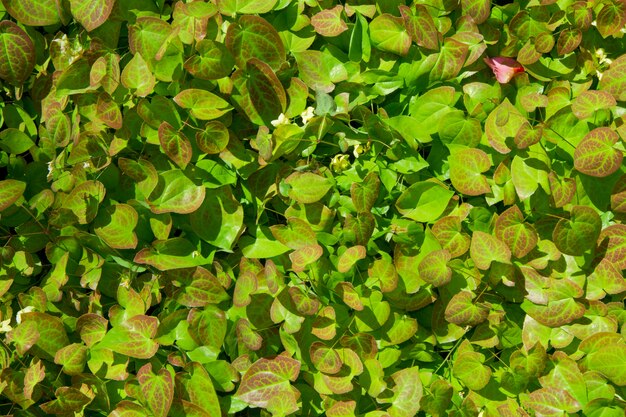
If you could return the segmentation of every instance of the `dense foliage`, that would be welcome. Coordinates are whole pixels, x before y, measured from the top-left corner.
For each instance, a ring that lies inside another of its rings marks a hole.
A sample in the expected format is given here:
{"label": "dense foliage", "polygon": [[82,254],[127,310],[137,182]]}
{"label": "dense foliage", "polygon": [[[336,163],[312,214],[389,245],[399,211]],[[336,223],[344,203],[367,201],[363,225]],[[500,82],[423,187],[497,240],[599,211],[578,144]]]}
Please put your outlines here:
{"label": "dense foliage", "polygon": [[0,382],[0,414],[20,416],[216,416],[224,415],[364,417],[459,416],[558,416],[623,417],[626,397],[626,279],[626,178],[623,157],[626,134],[626,2],[622,0],[520,0],[504,5],[485,0],[422,0],[412,4],[391,0],[212,0],[2,0],[0,7]]}

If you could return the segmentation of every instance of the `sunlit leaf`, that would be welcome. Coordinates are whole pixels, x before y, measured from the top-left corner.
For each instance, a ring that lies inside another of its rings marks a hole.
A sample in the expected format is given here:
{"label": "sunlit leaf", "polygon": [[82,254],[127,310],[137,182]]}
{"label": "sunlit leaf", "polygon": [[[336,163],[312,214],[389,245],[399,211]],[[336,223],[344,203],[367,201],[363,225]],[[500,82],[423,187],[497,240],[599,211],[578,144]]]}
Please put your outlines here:
{"label": "sunlit leaf", "polygon": [[486,270],[490,267],[492,262],[509,263],[511,256],[511,251],[499,238],[483,232],[475,231],[471,239],[470,254],[471,258],[479,269]]}
{"label": "sunlit leaf", "polygon": [[271,24],[261,17],[249,15],[243,15],[235,22],[229,25],[226,35],[225,44],[234,57],[236,63],[239,68],[245,68],[247,61],[251,58],[256,58],[270,66],[272,70],[277,71],[282,63],[285,59],[285,51],[282,41],[277,32]]}
{"label": "sunlit leaf", "polygon": [[593,248],[600,233],[601,225],[601,220],[598,214],[593,208],[585,206],[574,206],[571,211],[571,215],[570,219],[560,219],[554,230],[552,236],[554,242],[559,250],[564,253],[572,255],[581,255],[587,250]]}
{"label": "sunlit leaf", "polygon": [[620,168],[623,158],[623,152],[613,147],[619,139],[618,134],[613,130],[606,127],[601,128],[597,128],[588,133],[578,145],[574,153],[574,167],[582,173],[596,177],[605,177],[615,172]]}
{"label": "sunlit leaf", "polygon": [[487,154],[483,150],[472,148],[466,148],[452,152],[449,158],[450,170],[450,178],[454,187],[460,192],[467,195],[474,196],[489,193],[491,189],[483,173],[491,167],[491,162]]}
{"label": "sunlit leaf", "polygon": [[415,183],[405,190],[396,202],[396,207],[401,214],[409,218],[419,222],[431,222],[439,218],[446,208],[450,200],[455,193],[434,182],[425,181]]}
{"label": "sunlit leaf", "polygon": [[17,24],[7,20],[0,21],[0,63],[0,78],[12,84],[18,85],[24,82],[30,76],[35,64],[35,47],[32,40],[25,31],[20,28]]}

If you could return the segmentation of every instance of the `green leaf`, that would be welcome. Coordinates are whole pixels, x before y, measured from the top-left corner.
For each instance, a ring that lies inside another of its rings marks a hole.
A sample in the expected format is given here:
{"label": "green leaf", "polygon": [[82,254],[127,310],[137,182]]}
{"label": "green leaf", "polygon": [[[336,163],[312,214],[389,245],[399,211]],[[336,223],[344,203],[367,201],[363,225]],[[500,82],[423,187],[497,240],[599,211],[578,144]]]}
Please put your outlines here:
{"label": "green leaf", "polygon": [[560,55],[566,55],[572,52],[577,49],[580,44],[582,40],[582,31],[576,27],[572,29],[566,29],[561,32],[557,41],[557,53]]}
{"label": "green leaf", "polygon": [[285,179],[285,183],[291,187],[288,193],[289,197],[303,204],[308,204],[316,202],[322,199],[333,186],[334,184],[333,180],[310,172],[294,172]]}
{"label": "green leaf", "polygon": [[506,264],[510,263],[511,252],[507,246],[498,238],[489,234],[479,231],[474,231],[471,241],[470,251],[470,255],[476,266],[477,267],[482,270],[488,270],[490,267],[493,261]]}
{"label": "green leaf", "polygon": [[339,272],[344,273],[348,272],[358,261],[366,257],[366,247],[358,245],[346,249],[342,255],[339,258],[337,267]]}
{"label": "green leaf", "polygon": [[94,232],[110,247],[116,249],[133,249],[137,246],[138,240],[135,230],[138,223],[138,214],[132,206],[125,204],[115,204],[100,212],[100,215],[94,220]]}
{"label": "green leaf", "polygon": [[167,417],[172,403],[174,392],[174,385],[171,373],[167,369],[162,368],[155,374],[152,370],[152,363],[147,363],[137,371],[137,378],[142,393],[150,410],[155,417]]}
{"label": "green leaf", "polygon": [[230,298],[215,276],[207,270],[201,267],[194,268],[177,268],[169,271],[163,276],[172,283],[175,289],[172,298],[182,305],[188,307],[204,307],[210,304],[217,304]]}
{"label": "green leaf", "polygon": [[98,181],[92,180],[88,180],[73,188],[65,200],[64,207],[72,211],[76,217],[79,224],[87,224],[93,221],[97,214],[99,205],[104,199],[106,191],[104,184]]}
{"label": "green leaf", "polygon": [[4,19],[0,24],[0,78],[11,84],[19,85],[28,79],[35,65],[35,47],[31,39],[26,32],[13,22]]}
{"label": "green leaf", "polygon": [[197,55],[193,55],[186,60],[183,67],[196,78],[210,80],[219,79],[228,76],[231,72],[235,64],[234,58],[228,49],[222,44],[209,39],[203,39],[196,44],[196,49]]}
{"label": "green leaf", "polygon": [[152,93],[156,82],[155,76],[153,74],[150,70],[146,62],[140,53],[136,53],[130,61],[126,65],[122,71],[121,76],[121,82],[126,88],[135,90],[135,94],[140,97],[144,97]]}
{"label": "green leaf", "polygon": [[56,389],[54,394],[56,398],[54,400],[41,404],[40,406],[43,411],[49,415],[52,414],[56,415],[73,414],[82,412],[83,408],[93,400],[91,398],[76,388],[70,387],[61,387]]}
{"label": "green leaf", "polygon": [[626,269],[626,225],[620,224],[613,224],[602,230],[598,239],[598,252],[600,252],[606,260],[610,261],[615,267],[621,270]]}
{"label": "green leaf", "polygon": [[339,355],[336,350],[328,347],[323,342],[315,342],[310,345],[309,352],[312,363],[317,370],[326,374],[336,374],[342,369],[343,364]]}
{"label": "green leaf", "polygon": [[533,227],[525,223],[523,214],[517,206],[512,206],[501,214],[495,224],[495,233],[496,237],[505,243],[511,250],[513,255],[518,258],[522,258],[532,251],[536,247],[538,240],[538,236]]}
{"label": "green leaf", "polygon": [[216,2],[219,9],[220,13],[230,16],[233,16],[237,14],[263,14],[272,10],[276,4],[278,0],[217,0]]}
{"label": "green leaf", "polygon": [[472,17],[476,24],[480,24],[485,22],[488,18],[490,14],[491,10],[491,0],[461,0],[461,7],[464,15],[468,15]]}
{"label": "green leaf", "polygon": [[275,410],[283,410],[286,415],[299,410],[296,403],[299,393],[289,382],[296,380],[300,372],[300,361],[289,357],[280,355],[273,359],[261,358],[251,365],[242,377],[240,386],[234,396],[252,406],[264,408],[271,412]]}
{"label": "green leaf", "polygon": [[247,89],[249,93],[251,101],[257,112],[262,118],[266,125],[270,125],[272,120],[278,119],[279,114],[284,112],[287,106],[287,97],[284,89],[278,78],[270,66],[256,58],[250,58],[246,64],[246,70],[248,74],[247,83]]}
{"label": "green leaf", "polygon": [[396,202],[396,207],[402,215],[418,222],[431,222],[439,218],[443,213],[447,207],[450,200],[454,194],[454,192],[445,188],[437,183],[428,181],[422,181],[412,185],[403,192]]}
{"label": "green leaf", "polygon": [[151,247],[142,249],[134,257],[133,262],[152,266],[159,270],[164,271],[180,268],[187,268],[202,265],[207,263],[207,258],[206,260],[186,238],[176,237],[171,239],[155,241]]}
{"label": "green leaf", "polygon": [[19,22],[25,25],[32,26],[45,26],[57,24],[61,22],[59,6],[57,0],[1,0],[9,14]]}
{"label": "green leaf", "polygon": [[625,21],[626,7],[621,2],[611,2],[603,5],[598,14],[597,15],[597,22],[596,27],[603,38],[619,33],[619,28],[623,27]]}
{"label": "green leaf", "polygon": [[575,116],[580,119],[584,119],[592,117],[598,110],[609,109],[617,105],[615,98],[612,95],[605,91],[587,90],[578,95],[572,102],[572,111]]}
{"label": "green leaf", "polygon": [[411,37],[405,28],[403,19],[384,13],[373,19],[369,24],[370,38],[374,46],[382,51],[394,53],[402,56],[406,56],[411,44]]}
{"label": "green leaf", "polygon": [[618,386],[626,386],[626,345],[622,344],[608,344],[610,345],[603,346],[588,355],[587,364],[590,370],[598,371],[612,382]]}
{"label": "green leaf", "polygon": [[30,327],[32,322],[34,333],[38,334],[38,338],[35,343],[30,352],[36,356],[40,356],[44,359],[52,360],[58,351],[69,344],[69,339],[62,321],[57,317],[45,313],[35,312],[26,313],[21,316],[22,322],[19,326],[25,326]]}
{"label": "green leaf", "polygon": [[438,132],[440,140],[446,145],[459,145],[466,146],[470,148],[476,148],[480,142],[482,134],[482,128],[480,123],[477,119],[466,117],[463,112],[452,111],[443,115],[440,120],[438,127]]}
{"label": "green leaf", "polygon": [[55,363],[62,366],[62,371],[68,375],[78,375],[82,373],[87,362],[88,348],[82,344],[76,343],[72,343],[62,348],[56,352],[54,359]]}
{"label": "green leaf", "polygon": [[289,217],[287,225],[274,225],[270,227],[271,233],[278,241],[292,249],[300,249],[317,243],[317,239],[315,233],[311,227],[306,221],[299,218]]}
{"label": "green leaf", "polygon": [[324,54],[322,52],[314,50],[306,50],[302,52],[292,53],[296,60],[302,81],[311,89],[315,91],[321,91],[329,94],[336,87],[331,79],[331,72],[332,68],[328,67],[329,61],[325,60]]}
{"label": "green leaf", "polygon": [[552,238],[558,249],[565,254],[577,256],[594,247],[600,233],[602,223],[598,214],[592,207],[584,206],[574,206],[571,210],[570,219],[560,219],[552,233]]}
{"label": "green leaf", "polygon": [[158,135],[160,144],[166,155],[180,168],[184,170],[191,160],[192,156],[192,149],[191,144],[182,131],[176,129],[166,121],[163,121],[158,129]]}
{"label": "green leaf", "polygon": [[595,129],[588,133],[578,145],[574,153],[574,167],[579,171],[585,174],[596,177],[605,177],[615,172],[620,168],[623,158],[623,152],[613,147],[619,139],[619,135],[613,130],[607,127],[603,127]]}
{"label": "green leaf", "polygon": [[218,118],[230,111],[232,108],[227,101],[216,95],[208,91],[199,89],[186,89],[177,94],[173,100],[181,107],[185,109],[189,109],[191,115],[201,120],[210,120]]}
{"label": "green leaf", "polygon": [[246,67],[248,60],[252,58],[256,58],[270,66],[273,71],[277,71],[285,60],[285,50],[282,41],[275,28],[266,20],[259,16],[243,15],[237,21],[229,25],[224,42],[226,46],[232,54],[238,67],[242,69]]}
{"label": "green leaf", "polygon": [[439,80],[443,81],[452,79],[456,77],[464,66],[468,55],[469,49],[467,44],[458,41],[453,38],[446,38],[441,48],[436,62],[430,74],[430,78],[432,81]]}
{"label": "green leaf", "polygon": [[362,182],[354,183],[351,185],[350,192],[353,203],[358,213],[370,211],[374,205],[379,195],[380,183],[378,175],[374,172],[370,172],[365,177]]}
{"label": "green leaf", "polygon": [[100,348],[107,348],[120,354],[139,359],[149,359],[153,357],[159,348],[159,344],[152,339],[156,336],[158,325],[158,319],[154,317],[142,315],[137,315],[126,320],[109,330],[98,346]]}
{"label": "green leaf", "polygon": [[237,240],[243,229],[244,211],[240,203],[233,197],[231,189],[229,186],[212,189],[205,197],[199,208],[192,213],[189,219],[195,233],[203,240],[221,249],[230,250]]}
{"label": "green leaf", "polygon": [[141,16],[136,19],[135,24],[129,25],[128,32],[128,42],[131,53],[135,55],[139,54],[145,61],[147,66],[151,68],[156,65],[156,61],[161,60],[166,51],[167,44],[171,38],[172,29],[170,25],[167,21],[151,16]]}
{"label": "green leaf", "polygon": [[485,131],[490,144],[498,152],[504,154],[508,153],[512,150],[509,146],[510,140],[507,138],[515,138],[522,125],[527,122],[525,117],[523,117],[517,109],[512,105],[508,99],[506,99],[490,113],[485,122]]}
{"label": "green leaf", "polygon": [[543,128],[541,125],[533,126],[528,122],[525,123],[523,123],[515,136],[514,140],[516,145],[518,149],[525,149],[537,143],[541,140],[543,133]]}
{"label": "green leaf", "polygon": [[76,327],[81,339],[89,348],[101,340],[106,335],[108,321],[102,316],[92,313],[86,313],[79,317],[76,323]]}
{"label": "green leaf", "polygon": [[110,413],[110,417],[145,417],[148,410],[146,410],[141,406],[128,400],[124,400],[119,402],[114,410]]}
{"label": "green leaf", "polygon": [[611,262],[606,259],[602,259],[598,265],[594,268],[592,273],[587,277],[586,298],[590,300],[597,300],[602,298],[609,294],[618,294],[626,290],[626,283],[620,271]]}
{"label": "green leaf", "polygon": [[563,412],[570,413],[575,413],[581,409],[581,404],[572,397],[566,390],[556,387],[547,387],[531,392],[528,397],[523,403],[527,407],[542,415],[551,416],[563,415]]}
{"label": "green leaf", "polygon": [[8,208],[20,199],[26,189],[27,185],[25,182],[18,181],[13,179],[7,179],[0,181],[0,212]]}
{"label": "green leaf", "polygon": [[315,244],[300,248],[289,254],[289,258],[292,263],[292,269],[296,272],[300,272],[304,271],[306,266],[318,260],[322,256],[323,252],[323,248],[319,244]]}
{"label": "green leaf", "polygon": [[415,4],[415,14],[412,14],[410,10],[407,6],[403,5],[398,6],[401,14],[404,20],[404,24],[408,33],[413,41],[420,46],[432,50],[439,50],[439,32],[438,32],[432,17],[425,6],[421,4]]}
{"label": "green leaf", "polygon": [[481,305],[474,302],[475,295],[468,291],[461,291],[453,296],[446,307],[445,312],[445,320],[460,326],[475,326],[486,320],[489,312],[486,308]]}
{"label": "green leaf", "polygon": [[604,71],[598,85],[598,90],[609,92],[617,101],[626,101],[626,54],[619,57],[612,62],[608,70]]}
{"label": "green leaf", "polygon": [[228,130],[224,124],[219,121],[210,121],[205,124],[204,129],[196,133],[196,142],[200,150],[208,154],[217,154],[224,150],[227,146],[229,141],[229,135]]}
{"label": "green leaf", "polygon": [[341,19],[341,13],[343,10],[343,5],[338,5],[333,8],[323,10],[315,14],[311,18],[311,24],[316,32],[322,36],[331,37],[337,36],[349,29],[346,22]]}
{"label": "green leaf", "polygon": [[207,413],[208,416],[216,416],[221,415],[220,406],[211,377],[202,365],[196,362],[191,362],[185,366],[185,373],[180,373],[176,375],[176,387],[183,387],[184,396],[193,404],[198,406]]}
{"label": "green leaf", "polygon": [[90,67],[89,62],[85,59],[80,58],[67,67],[60,76],[57,81],[56,88],[56,96],[61,97],[73,94],[79,94],[95,89],[90,83]]}
{"label": "green leaf", "polygon": [[451,281],[452,273],[452,269],[447,265],[451,258],[450,252],[445,249],[438,250],[428,253],[421,261],[418,267],[420,278],[435,287],[439,287],[445,285]]}
{"label": "green leaf", "polygon": [[196,186],[181,170],[175,169],[159,174],[159,183],[151,195],[150,208],[153,213],[158,214],[172,212],[170,213],[188,214],[193,212],[198,209],[204,200],[205,196],[205,188],[201,186]]}
{"label": "green leaf", "polygon": [[436,238],[443,247],[445,249],[449,251],[450,255],[454,258],[463,255],[470,247],[470,239],[468,235],[462,232],[460,217],[454,216],[447,216],[437,221],[432,227],[432,231]]}
{"label": "green leaf", "polygon": [[391,375],[391,380],[395,383],[392,389],[393,393],[391,400],[392,405],[386,412],[392,417],[408,417],[415,416],[420,409],[420,403],[423,393],[423,387],[420,379],[419,368],[415,366],[397,371]]}
{"label": "green leaf", "polygon": [[91,31],[102,25],[108,18],[116,1],[112,0],[70,0],[70,4],[71,12],[74,17],[87,31]]}
{"label": "green leaf", "polygon": [[455,377],[459,378],[467,388],[474,391],[478,391],[486,386],[491,378],[492,373],[491,369],[483,364],[484,356],[477,352],[468,351],[460,354],[457,357],[454,361],[453,370]]}
{"label": "green leaf", "polygon": [[482,173],[486,172],[491,166],[491,162],[488,156],[484,151],[474,148],[465,148],[453,151],[448,159],[450,166],[450,178],[453,185],[458,191],[471,196],[479,195],[491,192],[491,188],[488,183],[485,177]]}
{"label": "green leaf", "polygon": [[388,293],[394,291],[398,285],[398,275],[391,257],[387,254],[382,254],[382,258],[376,259],[368,269],[368,278],[364,284],[370,288],[374,285],[378,286],[383,293]]}

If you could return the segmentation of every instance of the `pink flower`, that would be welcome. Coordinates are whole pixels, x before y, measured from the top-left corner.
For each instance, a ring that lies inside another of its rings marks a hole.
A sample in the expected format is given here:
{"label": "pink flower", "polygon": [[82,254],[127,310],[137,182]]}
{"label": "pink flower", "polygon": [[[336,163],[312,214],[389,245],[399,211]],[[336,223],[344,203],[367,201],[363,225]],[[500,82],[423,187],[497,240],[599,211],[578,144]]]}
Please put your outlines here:
{"label": "pink flower", "polygon": [[520,72],[524,72],[524,67],[514,59],[506,57],[496,57],[492,58],[486,57],[484,61],[493,71],[499,83],[508,83],[512,79],[515,74]]}

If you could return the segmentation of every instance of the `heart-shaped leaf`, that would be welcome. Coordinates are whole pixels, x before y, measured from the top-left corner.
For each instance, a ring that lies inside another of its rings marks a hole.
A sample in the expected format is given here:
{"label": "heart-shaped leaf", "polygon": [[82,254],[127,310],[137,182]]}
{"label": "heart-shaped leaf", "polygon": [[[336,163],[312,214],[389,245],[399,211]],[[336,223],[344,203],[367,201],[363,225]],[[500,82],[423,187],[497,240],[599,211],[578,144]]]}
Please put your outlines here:
{"label": "heart-shaped leaf", "polygon": [[413,184],[403,192],[396,202],[396,207],[400,213],[404,216],[419,222],[432,222],[441,216],[447,207],[450,200],[455,193],[434,182],[427,181],[423,181]]}
{"label": "heart-shaped leaf", "polygon": [[330,9],[325,9],[317,13],[311,17],[311,24],[316,32],[322,36],[331,37],[337,36],[349,29],[346,22],[341,19],[341,14],[343,10],[343,5],[338,5]]}
{"label": "heart-shaped leaf", "polygon": [[167,417],[172,403],[174,392],[174,387],[172,375],[167,369],[162,368],[156,373],[152,372],[152,363],[147,363],[138,370],[137,377],[140,387],[142,393],[150,410],[155,417]]}
{"label": "heart-shaped leaf", "polygon": [[235,22],[229,25],[226,35],[225,44],[232,54],[238,67],[242,69],[246,67],[248,60],[252,58],[256,58],[262,62],[266,63],[273,71],[277,71],[285,59],[285,51],[283,43],[276,30],[268,21],[259,16],[243,15]]}
{"label": "heart-shaped leaf", "polygon": [[362,182],[357,183],[353,183],[350,189],[350,192],[352,200],[358,213],[365,212],[369,212],[374,205],[379,195],[380,183],[378,175],[374,172],[370,172],[365,177]]}
{"label": "heart-shaped leaf", "polygon": [[452,275],[452,269],[447,265],[451,258],[450,252],[445,249],[434,251],[426,255],[419,264],[418,268],[420,277],[421,278],[428,283],[436,287],[443,286],[450,282]]}
{"label": "heart-shaped leaf", "polygon": [[74,17],[87,31],[91,31],[102,25],[108,18],[116,1],[112,0],[70,0],[70,4],[71,12]]}
{"label": "heart-shaped leaf", "polygon": [[99,216],[94,220],[94,232],[110,247],[116,249],[132,249],[137,246],[138,240],[135,230],[138,223],[138,215],[135,209],[131,206],[127,204],[117,204],[107,207],[105,210],[101,211]]}
{"label": "heart-shaped leaf", "polygon": [[601,220],[598,214],[593,208],[586,206],[574,206],[571,211],[570,219],[561,219],[557,224],[552,234],[553,240],[559,250],[566,254],[577,256],[594,247],[602,226]]}
{"label": "heart-shaped leaf", "polygon": [[204,200],[205,196],[205,188],[201,186],[196,186],[181,170],[175,169],[159,174],[159,182],[157,187],[151,194],[150,208],[155,214],[168,213],[188,214],[193,212],[198,209]]}
{"label": "heart-shaped leaf", "polygon": [[207,39],[203,39],[196,44],[196,49],[197,55],[193,55],[185,61],[184,68],[196,78],[209,80],[218,79],[228,76],[231,72],[235,64],[234,58],[230,52],[223,44]]}
{"label": "heart-shaped leaf", "polygon": [[433,233],[444,249],[448,250],[452,259],[460,256],[467,252],[470,247],[470,237],[466,234],[462,232],[461,222],[458,216],[448,216],[440,219],[433,225],[432,230]]}
{"label": "heart-shaped leaf", "polygon": [[339,257],[338,264],[338,271],[342,273],[348,272],[360,259],[364,259],[366,256],[366,247],[358,245],[346,249],[344,253]]}
{"label": "heart-shaped leaf", "polygon": [[23,182],[11,179],[6,179],[1,181],[0,182],[0,212],[8,208],[9,207],[21,198],[25,190],[26,190],[27,184]]}
{"label": "heart-shaped leaf", "polygon": [[201,120],[210,120],[218,118],[233,109],[226,100],[208,91],[199,89],[186,89],[177,94],[174,98],[174,101],[180,106],[185,109],[189,109],[191,115]]}
{"label": "heart-shaped leaf", "polygon": [[472,148],[465,148],[452,152],[449,158],[450,170],[450,178],[454,187],[459,191],[470,196],[474,196],[488,193],[492,190],[483,174],[491,167],[491,162],[487,154],[483,150]]}
{"label": "heart-shaped leaf", "polygon": [[244,214],[242,205],[234,198],[230,187],[226,186],[211,190],[205,197],[199,208],[191,214],[190,219],[191,224],[197,235],[207,242],[219,248],[226,250],[230,250],[238,238],[242,231]]}
{"label": "heart-shaped leaf", "polygon": [[191,144],[184,134],[165,121],[161,123],[158,129],[159,142],[166,155],[180,168],[184,170],[191,160],[192,156],[192,149]]}
{"label": "heart-shaped leaf", "polygon": [[405,28],[403,19],[385,13],[372,20],[369,24],[370,39],[375,47],[383,51],[397,54],[403,56],[407,54],[411,44],[411,37]]}
{"label": "heart-shaped leaf", "polygon": [[588,133],[578,145],[574,153],[574,167],[579,171],[585,174],[596,177],[605,177],[615,172],[620,168],[623,158],[623,152],[613,147],[619,139],[619,135],[613,130],[607,127],[602,127],[595,129]]}
{"label": "heart-shaped leaf", "polygon": [[59,7],[56,0],[1,0],[9,14],[19,22],[25,25],[34,26],[41,26],[54,25],[60,23],[61,19],[59,13]]}
{"label": "heart-shaped leaf", "polygon": [[135,94],[140,97],[144,97],[148,95],[153,91],[156,81],[155,77],[149,68],[146,62],[140,53],[136,53],[124,68],[121,74],[121,81],[124,86],[129,89],[135,90]]}
{"label": "heart-shaped leaf", "polygon": [[412,14],[410,10],[407,6],[403,5],[398,6],[402,15],[406,29],[412,40],[420,46],[432,50],[439,50],[439,34],[432,17],[425,6],[421,4],[417,4],[415,7],[415,14]]}
{"label": "heart-shaped leaf", "polygon": [[496,222],[495,235],[509,247],[515,257],[520,258],[525,256],[536,247],[538,240],[538,236],[534,228],[524,222],[524,218],[520,209],[516,206],[512,206],[501,214]]}
{"label": "heart-shaped leaf", "polygon": [[462,326],[475,326],[486,320],[489,311],[484,307],[474,302],[475,295],[468,291],[461,291],[453,296],[449,302],[445,310],[445,315],[446,321]]}
{"label": "heart-shaped leaf", "polygon": [[107,348],[115,352],[135,358],[142,359],[148,359],[152,358],[158,349],[159,345],[153,339],[156,334],[158,326],[158,319],[154,317],[142,315],[137,315],[110,329],[100,343],[98,347]]}
{"label": "heart-shaped leaf", "polygon": [[615,98],[612,95],[605,91],[587,90],[578,95],[572,102],[572,111],[575,116],[580,119],[591,118],[598,110],[605,109],[609,109],[617,105]]}
{"label": "heart-shaped leaf", "polygon": [[287,104],[287,97],[284,89],[277,76],[269,65],[256,58],[250,58],[246,64],[246,71],[248,75],[246,84],[250,99],[257,112],[264,121],[266,125],[270,125],[272,120],[278,119],[276,118],[285,111]]}
{"label": "heart-shaped leaf", "polygon": [[626,100],[626,54],[619,57],[612,62],[608,70],[605,71],[598,85],[598,90],[605,91],[611,94],[618,101],[622,101]]}
{"label": "heart-shaped leaf", "polygon": [[333,186],[333,182],[331,179],[309,172],[294,172],[285,179],[285,183],[291,187],[288,193],[290,197],[300,203],[307,204],[316,202],[323,198]]}
{"label": "heart-shaped leaf", "polygon": [[0,63],[0,78],[12,84],[19,85],[23,83],[30,75],[35,65],[35,47],[32,40],[25,31],[20,28],[17,24],[7,20],[0,21]]}
{"label": "heart-shaped leaf", "polygon": [[187,268],[202,265],[207,263],[207,259],[200,255],[195,246],[185,238],[177,237],[171,239],[155,241],[151,247],[143,249],[136,254],[133,261],[140,264],[150,265],[162,271],[180,268]]}
{"label": "heart-shaped leaf", "polygon": [[486,270],[490,268],[492,262],[494,261],[502,263],[510,263],[511,253],[510,249],[498,238],[489,234],[479,231],[475,231],[471,240],[470,255],[475,264],[479,269]]}

